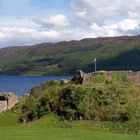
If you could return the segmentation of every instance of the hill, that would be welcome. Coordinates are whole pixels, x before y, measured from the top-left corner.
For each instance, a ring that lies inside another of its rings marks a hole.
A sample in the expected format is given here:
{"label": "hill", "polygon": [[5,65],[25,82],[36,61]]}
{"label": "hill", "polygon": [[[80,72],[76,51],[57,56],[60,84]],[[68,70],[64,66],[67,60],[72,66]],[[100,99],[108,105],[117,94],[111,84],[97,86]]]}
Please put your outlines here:
{"label": "hill", "polygon": [[140,60],[139,62],[140,54],[140,35],[137,36],[133,36],[129,37],[128,36],[118,37],[94,38],[96,39],[91,38],[83,39],[79,41],[66,41],[55,43],[45,43],[29,46],[21,46],[5,48],[0,49],[0,75],[68,75],[73,74],[76,69],[82,69],[87,72],[93,71],[94,67],[92,60],[97,57],[97,69],[100,70],[104,69],[105,70],[132,70],[136,71],[140,69]]}
{"label": "hill", "polygon": [[139,134],[140,130],[140,108],[139,104],[140,96],[140,87],[137,86],[130,81],[128,76],[121,73],[112,72],[110,78],[107,73],[97,73],[91,77],[88,73],[85,77],[90,76],[90,80],[86,84],[81,82],[80,78],[77,73],[71,81],[64,81],[66,80],[58,81],[51,81],[32,88],[30,94],[27,98],[23,104],[21,108],[21,113],[19,118],[19,122],[23,123],[32,121],[40,119],[45,115],[54,114],[61,120],[73,122],[78,121],[85,122],[83,121],[93,122],[98,124],[100,122],[99,126],[104,127],[116,132],[127,133]]}

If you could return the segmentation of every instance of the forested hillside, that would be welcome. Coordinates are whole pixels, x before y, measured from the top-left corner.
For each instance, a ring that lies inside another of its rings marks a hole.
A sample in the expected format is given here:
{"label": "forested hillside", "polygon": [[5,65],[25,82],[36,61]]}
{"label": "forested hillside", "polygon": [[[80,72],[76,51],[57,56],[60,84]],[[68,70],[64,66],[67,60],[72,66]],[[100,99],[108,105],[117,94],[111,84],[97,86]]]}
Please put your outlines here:
{"label": "forested hillside", "polygon": [[0,75],[69,75],[74,73],[76,69],[81,69],[87,72],[94,71],[94,65],[92,62],[94,58],[97,58],[97,70],[133,70],[135,71],[140,70],[140,36],[132,36],[130,37],[126,36],[123,37],[117,37],[97,38],[93,39],[91,38],[78,41],[67,41],[55,43],[44,43],[31,46],[23,46],[11,47],[0,49]]}

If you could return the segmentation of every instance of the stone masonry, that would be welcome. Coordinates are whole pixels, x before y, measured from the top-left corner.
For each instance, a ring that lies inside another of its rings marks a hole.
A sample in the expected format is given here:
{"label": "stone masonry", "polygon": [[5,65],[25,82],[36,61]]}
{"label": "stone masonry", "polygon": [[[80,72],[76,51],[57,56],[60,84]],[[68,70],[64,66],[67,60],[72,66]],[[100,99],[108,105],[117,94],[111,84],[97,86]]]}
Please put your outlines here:
{"label": "stone masonry", "polygon": [[0,113],[8,109],[10,109],[15,106],[18,102],[18,98],[14,93],[8,92],[0,92]]}
{"label": "stone masonry", "polygon": [[75,82],[81,84],[85,85],[87,84],[91,81],[91,77],[92,78],[98,74],[101,74],[101,76],[104,72],[107,76],[109,80],[110,79],[111,81],[112,77],[112,73],[114,73],[114,72],[122,75],[126,75],[128,79],[131,83],[135,85],[140,86],[140,71],[135,72],[131,71],[100,71],[88,73],[84,73],[83,71],[79,70],[78,70],[72,80],[73,81],[77,81]]}

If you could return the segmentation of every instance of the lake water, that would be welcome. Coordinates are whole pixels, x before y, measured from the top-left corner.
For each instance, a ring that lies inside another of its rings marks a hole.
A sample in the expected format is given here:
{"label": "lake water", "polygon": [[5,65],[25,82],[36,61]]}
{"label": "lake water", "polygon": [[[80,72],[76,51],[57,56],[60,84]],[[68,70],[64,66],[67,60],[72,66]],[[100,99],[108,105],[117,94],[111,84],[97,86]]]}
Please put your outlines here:
{"label": "lake water", "polygon": [[27,94],[28,93],[29,93],[32,87],[48,81],[51,80],[69,79],[71,79],[71,76],[0,76],[0,92],[15,92],[18,96]]}

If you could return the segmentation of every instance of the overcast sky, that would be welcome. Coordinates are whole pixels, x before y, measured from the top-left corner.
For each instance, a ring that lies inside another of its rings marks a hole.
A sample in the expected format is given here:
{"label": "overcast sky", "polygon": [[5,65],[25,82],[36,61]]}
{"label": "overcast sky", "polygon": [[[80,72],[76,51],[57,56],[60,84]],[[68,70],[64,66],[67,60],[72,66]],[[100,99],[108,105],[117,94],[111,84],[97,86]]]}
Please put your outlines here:
{"label": "overcast sky", "polygon": [[0,47],[4,47],[16,45],[27,45],[39,43],[44,42],[54,42],[66,40],[78,40],[84,38],[90,38],[110,36],[131,35],[135,35],[140,34],[140,0],[0,0]]}

